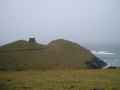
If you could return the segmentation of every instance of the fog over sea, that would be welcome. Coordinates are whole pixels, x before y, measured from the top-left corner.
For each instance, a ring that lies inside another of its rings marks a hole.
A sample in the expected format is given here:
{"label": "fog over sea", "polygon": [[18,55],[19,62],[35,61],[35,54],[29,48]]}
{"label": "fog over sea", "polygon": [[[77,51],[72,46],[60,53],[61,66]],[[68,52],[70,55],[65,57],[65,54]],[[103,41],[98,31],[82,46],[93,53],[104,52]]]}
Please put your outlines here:
{"label": "fog over sea", "polygon": [[86,47],[91,50],[92,53],[98,57],[106,62],[107,62],[108,65],[117,66],[119,66],[120,68],[120,45],[116,45],[110,44],[112,45],[108,44],[103,45],[99,44],[98,45],[96,44],[92,45],[87,45]]}

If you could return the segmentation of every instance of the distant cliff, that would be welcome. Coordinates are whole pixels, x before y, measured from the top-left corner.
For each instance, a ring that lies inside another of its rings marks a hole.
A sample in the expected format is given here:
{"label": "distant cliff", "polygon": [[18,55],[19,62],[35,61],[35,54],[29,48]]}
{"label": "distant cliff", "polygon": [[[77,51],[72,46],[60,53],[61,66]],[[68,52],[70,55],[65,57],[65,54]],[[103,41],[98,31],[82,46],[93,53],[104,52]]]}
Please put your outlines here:
{"label": "distant cliff", "polygon": [[91,68],[95,69],[97,68],[99,69],[107,65],[107,64],[92,54],[90,51],[76,43],[62,39],[55,40],[51,42],[46,45],[40,44],[35,41],[33,38],[28,41],[21,40],[11,43],[8,44],[0,47],[0,70],[19,70],[36,69],[40,70],[53,69],[84,69]]}

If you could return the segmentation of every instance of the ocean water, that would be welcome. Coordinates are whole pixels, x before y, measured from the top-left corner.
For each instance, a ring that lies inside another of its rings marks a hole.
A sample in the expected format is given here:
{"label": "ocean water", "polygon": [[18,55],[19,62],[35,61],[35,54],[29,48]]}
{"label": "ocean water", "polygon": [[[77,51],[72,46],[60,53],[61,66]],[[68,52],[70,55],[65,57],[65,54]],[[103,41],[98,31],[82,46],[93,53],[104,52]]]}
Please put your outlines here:
{"label": "ocean water", "polygon": [[87,45],[86,47],[95,55],[106,62],[108,65],[112,66],[116,66],[120,67],[120,45],[109,45],[111,44],[103,45],[99,45],[96,44],[92,45]]}

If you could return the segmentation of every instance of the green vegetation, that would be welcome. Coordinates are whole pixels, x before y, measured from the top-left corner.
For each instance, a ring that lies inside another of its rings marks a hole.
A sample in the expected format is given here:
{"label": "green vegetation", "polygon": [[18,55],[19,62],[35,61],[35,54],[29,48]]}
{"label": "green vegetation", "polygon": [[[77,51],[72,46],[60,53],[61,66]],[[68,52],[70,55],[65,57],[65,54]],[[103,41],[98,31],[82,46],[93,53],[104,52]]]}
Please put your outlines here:
{"label": "green vegetation", "polygon": [[25,71],[7,72],[0,72],[0,90],[120,90],[120,70],[119,70],[115,69],[117,70],[58,70],[40,71],[35,70],[33,71]]}
{"label": "green vegetation", "polygon": [[[51,42],[47,45],[38,44],[33,38],[33,42],[32,40],[29,42],[22,40],[17,41],[0,47],[0,70],[17,70],[22,71],[20,70],[37,69],[41,70],[52,69],[83,69],[91,67],[90,65],[86,64],[89,60],[90,62],[94,60],[95,61],[100,60],[94,56],[90,51],[82,47],[76,43],[73,43],[73,42],[61,39],[55,40]],[[103,65],[100,64],[99,67],[100,68],[106,65],[102,60]],[[96,63],[95,64],[96,66]]]}
{"label": "green vegetation", "polygon": [[120,73],[119,69],[111,70],[113,69],[105,70],[97,70],[87,69],[90,68],[101,68],[107,64],[95,56],[88,50],[86,48],[82,47],[76,43],[69,41],[61,39],[52,41],[48,45],[38,44],[33,37],[29,42],[22,40],[17,41],[0,47],[0,90],[119,90],[120,88]]}

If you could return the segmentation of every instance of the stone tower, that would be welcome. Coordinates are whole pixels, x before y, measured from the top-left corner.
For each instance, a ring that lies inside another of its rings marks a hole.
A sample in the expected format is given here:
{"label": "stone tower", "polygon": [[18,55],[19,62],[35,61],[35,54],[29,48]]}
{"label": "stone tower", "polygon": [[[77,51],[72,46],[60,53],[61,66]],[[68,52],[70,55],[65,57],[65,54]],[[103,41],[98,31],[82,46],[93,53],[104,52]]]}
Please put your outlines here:
{"label": "stone tower", "polygon": [[34,37],[30,37],[29,39],[29,43],[36,43],[36,39]]}

